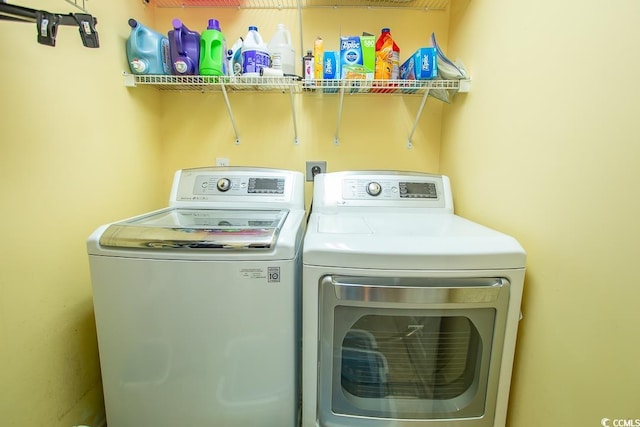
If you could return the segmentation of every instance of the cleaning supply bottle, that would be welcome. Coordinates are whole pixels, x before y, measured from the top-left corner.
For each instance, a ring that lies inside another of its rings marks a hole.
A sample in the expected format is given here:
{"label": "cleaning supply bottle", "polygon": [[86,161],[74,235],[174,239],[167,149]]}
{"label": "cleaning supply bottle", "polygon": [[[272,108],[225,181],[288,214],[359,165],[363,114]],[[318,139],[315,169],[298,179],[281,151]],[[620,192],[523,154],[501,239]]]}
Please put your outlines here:
{"label": "cleaning supply bottle", "polygon": [[295,75],[295,50],[293,46],[290,33],[284,24],[277,24],[276,31],[270,40],[268,46],[269,53],[271,57],[271,68],[282,70],[283,74]]}
{"label": "cleaning supply bottle", "polygon": [[303,67],[303,87],[307,90],[314,90],[313,87],[315,86],[314,73],[314,56],[312,50],[307,50],[306,54],[303,58],[302,69]]}
{"label": "cleaning supply bottle", "polygon": [[171,62],[172,67],[171,70],[172,74],[181,75],[193,75],[199,73],[200,41],[200,33],[190,30],[177,18],[172,21],[173,30],[168,31]]}
{"label": "cleaning supply bottle", "polygon": [[170,74],[170,63],[169,42],[166,36],[150,28],[145,26],[132,18],[128,21],[131,31],[126,43],[126,53],[130,69],[133,74]]}
{"label": "cleaning supply bottle", "polygon": [[227,52],[227,65],[226,69],[229,76],[240,76],[242,73],[242,57],[241,50],[244,42],[242,37],[239,37],[236,41]]}
{"label": "cleaning supply bottle", "polygon": [[324,43],[322,38],[319,35],[314,41],[313,53],[314,57],[314,69],[313,76],[314,74],[314,79],[319,80],[323,79],[323,73],[324,51]]}
{"label": "cleaning supply bottle", "polygon": [[258,31],[257,26],[249,26],[249,30],[244,40],[242,48],[243,76],[260,76],[260,69],[264,67],[269,67],[270,63],[269,52],[267,47]]}
{"label": "cleaning supply bottle", "polygon": [[399,79],[399,54],[400,50],[396,43],[393,40],[389,28],[383,28],[381,34],[376,42],[375,53],[375,69],[374,78],[382,80],[394,79]]}
{"label": "cleaning supply bottle", "polygon": [[226,74],[226,41],[220,27],[219,21],[215,19],[209,19],[207,29],[203,30],[200,39],[200,51],[199,72],[201,75],[216,76],[222,76]]}

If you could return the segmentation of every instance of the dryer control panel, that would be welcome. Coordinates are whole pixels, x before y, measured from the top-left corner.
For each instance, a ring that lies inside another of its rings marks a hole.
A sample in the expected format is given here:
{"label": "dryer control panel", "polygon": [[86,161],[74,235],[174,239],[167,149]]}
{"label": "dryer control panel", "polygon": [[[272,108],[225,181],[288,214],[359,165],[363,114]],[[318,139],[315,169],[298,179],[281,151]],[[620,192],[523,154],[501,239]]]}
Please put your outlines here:
{"label": "dryer control panel", "polygon": [[436,209],[449,212],[453,212],[453,205],[449,181],[446,176],[415,172],[389,171],[347,171],[317,175],[314,184],[314,207],[341,208],[359,207],[391,208]]}
{"label": "dryer control panel", "polygon": [[390,180],[379,177],[366,179],[345,179],[343,182],[343,198],[348,199],[361,199],[366,200],[372,197],[377,197],[391,199],[439,199],[439,192],[435,182],[431,182],[415,180]]}

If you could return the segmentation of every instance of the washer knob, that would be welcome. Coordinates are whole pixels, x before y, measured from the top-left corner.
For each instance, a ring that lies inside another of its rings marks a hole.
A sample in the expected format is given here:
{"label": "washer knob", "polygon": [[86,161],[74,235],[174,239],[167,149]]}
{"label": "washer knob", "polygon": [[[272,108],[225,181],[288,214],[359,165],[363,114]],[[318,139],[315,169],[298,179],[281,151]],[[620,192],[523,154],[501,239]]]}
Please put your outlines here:
{"label": "washer knob", "polygon": [[382,189],[379,183],[375,182],[371,182],[367,184],[366,189],[367,193],[370,195],[374,196],[378,196],[381,192]]}
{"label": "washer knob", "polygon": [[231,181],[227,178],[222,178],[217,181],[217,189],[222,192],[225,192],[229,190],[231,186]]}

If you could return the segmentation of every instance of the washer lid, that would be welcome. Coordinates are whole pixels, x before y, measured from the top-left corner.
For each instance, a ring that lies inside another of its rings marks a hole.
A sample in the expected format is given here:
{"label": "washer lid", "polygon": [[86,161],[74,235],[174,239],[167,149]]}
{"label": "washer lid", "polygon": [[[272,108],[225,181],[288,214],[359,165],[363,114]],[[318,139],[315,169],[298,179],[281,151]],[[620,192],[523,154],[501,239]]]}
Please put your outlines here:
{"label": "washer lid", "polygon": [[99,239],[102,246],[156,249],[222,249],[226,250],[261,249],[270,249],[275,245],[280,231],[289,211],[285,210],[246,210],[188,209],[171,208],[116,223],[109,226]]}

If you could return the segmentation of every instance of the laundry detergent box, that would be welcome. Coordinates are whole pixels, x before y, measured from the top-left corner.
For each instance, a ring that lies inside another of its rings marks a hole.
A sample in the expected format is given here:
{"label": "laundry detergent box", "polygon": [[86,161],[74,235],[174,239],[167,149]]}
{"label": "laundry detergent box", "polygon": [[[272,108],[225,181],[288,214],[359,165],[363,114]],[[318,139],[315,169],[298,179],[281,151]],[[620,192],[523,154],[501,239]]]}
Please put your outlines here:
{"label": "laundry detergent box", "polygon": [[437,76],[437,64],[436,59],[437,57],[435,48],[431,47],[426,48],[420,48],[403,63],[400,68],[400,78],[406,80],[421,80],[432,79]]}
{"label": "laundry detergent box", "polygon": [[375,35],[365,34],[361,36],[340,36],[340,79],[363,79],[372,80],[375,72]]}

